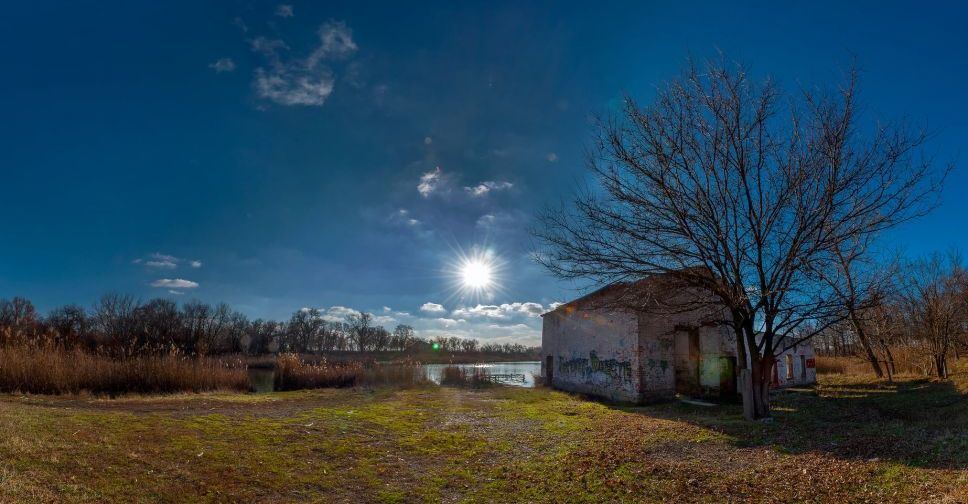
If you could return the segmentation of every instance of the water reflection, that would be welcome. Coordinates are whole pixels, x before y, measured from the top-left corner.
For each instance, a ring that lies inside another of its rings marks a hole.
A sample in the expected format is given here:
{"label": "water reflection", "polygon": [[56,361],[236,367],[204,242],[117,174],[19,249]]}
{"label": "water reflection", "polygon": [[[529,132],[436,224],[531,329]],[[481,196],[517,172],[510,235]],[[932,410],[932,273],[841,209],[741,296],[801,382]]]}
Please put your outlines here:
{"label": "water reflection", "polygon": [[[530,388],[535,386],[534,376],[540,375],[540,361],[522,361],[518,362],[506,362],[463,364],[426,364],[422,366],[428,380],[440,384],[442,374],[444,367],[453,366],[470,369],[475,368],[485,368],[489,374],[497,377],[496,382],[508,385]],[[249,368],[248,372],[251,386],[254,392],[272,392],[274,388],[274,370],[265,368]]]}
{"label": "water reflection", "polygon": [[534,376],[540,374],[540,361],[522,361],[520,362],[507,362],[464,364],[429,364],[423,365],[427,378],[435,383],[440,383],[443,369],[449,366],[454,366],[467,369],[484,368],[489,374],[499,377],[495,381],[503,384],[531,388],[535,387]]}

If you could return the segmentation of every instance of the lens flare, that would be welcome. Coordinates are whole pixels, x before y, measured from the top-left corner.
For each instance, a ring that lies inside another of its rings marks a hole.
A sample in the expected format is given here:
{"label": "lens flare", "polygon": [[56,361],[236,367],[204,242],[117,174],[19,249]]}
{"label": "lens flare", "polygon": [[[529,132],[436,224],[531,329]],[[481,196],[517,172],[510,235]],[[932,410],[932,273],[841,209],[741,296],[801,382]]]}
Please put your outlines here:
{"label": "lens flare", "polygon": [[472,289],[486,289],[490,284],[492,280],[492,275],[490,266],[483,261],[473,260],[467,262],[461,266],[460,274],[464,287]]}
{"label": "lens flare", "polygon": [[493,298],[495,293],[501,290],[500,280],[503,263],[491,249],[482,247],[474,247],[467,254],[462,250],[457,250],[457,255],[447,268],[448,274],[452,278],[456,297],[462,300],[474,302],[487,300]]}

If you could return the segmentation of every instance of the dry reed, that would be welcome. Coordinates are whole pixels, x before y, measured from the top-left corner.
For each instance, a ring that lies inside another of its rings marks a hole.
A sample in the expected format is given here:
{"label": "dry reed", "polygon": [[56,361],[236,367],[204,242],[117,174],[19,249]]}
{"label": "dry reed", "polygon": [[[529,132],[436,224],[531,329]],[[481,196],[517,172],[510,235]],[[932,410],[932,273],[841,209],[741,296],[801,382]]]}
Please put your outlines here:
{"label": "dry reed", "polygon": [[447,366],[442,369],[441,380],[441,385],[446,385],[462,387],[479,388],[494,384],[489,372],[486,368],[477,366],[471,367]]}
{"label": "dry reed", "polygon": [[348,387],[411,386],[427,381],[419,363],[409,361],[400,363],[384,364],[358,362],[329,362],[324,359],[314,363],[306,363],[297,354],[282,354],[277,358],[274,379],[275,390],[291,390],[321,388]]}
{"label": "dry reed", "polygon": [[224,389],[229,390],[249,390],[248,371],[239,363],[228,363],[210,358],[185,356],[174,353],[155,355],[115,357],[91,353],[78,349],[68,350],[52,345],[17,345],[0,348],[0,391],[9,392],[48,394],[60,394],[86,392],[97,394],[106,394],[196,392]]}

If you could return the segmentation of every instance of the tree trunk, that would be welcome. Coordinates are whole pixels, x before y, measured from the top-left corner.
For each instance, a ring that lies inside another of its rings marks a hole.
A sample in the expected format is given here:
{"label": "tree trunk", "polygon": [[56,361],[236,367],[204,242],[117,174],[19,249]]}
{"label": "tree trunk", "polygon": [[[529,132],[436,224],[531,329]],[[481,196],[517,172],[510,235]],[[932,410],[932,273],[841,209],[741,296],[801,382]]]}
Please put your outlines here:
{"label": "tree trunk", "polygon": [[870,364],[875,374],[878,378],[883,378],[883,372],[864,329],[863,328],[861,322],[853,311],[851,309],[850,319],[852,325]]}
{"label": "tree trunk", "polygon": [[888,361],[888,365],[892,374],[896,374],[897,373],[896,369],[895,362],[893,355],[888,345],[887,345],[882,341],[881,343],[887,357]]}
{"label": "tree trunk", "polygon": [[[752,403],[751,408],[752,416],[751,420],[766,418],[770,417],[769,396],[772,368],[776,359],[771,355],[760,358],[751,364],[751,382],[750,399]],[[744,403],[746,399],[744,396]]]}
{"label": "tree trunk", "polygon": [[947,379],[948,377],[946,362],[946,357],[943,353],[935,356],[935,362],[937,373],[939,378],[943,379]]}

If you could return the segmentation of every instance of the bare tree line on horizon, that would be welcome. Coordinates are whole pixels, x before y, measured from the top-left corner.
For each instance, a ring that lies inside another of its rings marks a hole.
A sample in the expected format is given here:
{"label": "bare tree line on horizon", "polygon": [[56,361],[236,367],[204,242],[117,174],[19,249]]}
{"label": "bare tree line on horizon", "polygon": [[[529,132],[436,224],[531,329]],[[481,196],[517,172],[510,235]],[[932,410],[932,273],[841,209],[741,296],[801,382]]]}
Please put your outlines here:
{"label": "bare tree line on horizon", "polygon": [[318,309],[306,308],[295,311],[287,322],[261,318],[252,320],[225,303],[211,304],[193,300],[179,304],[168,298],[155,298],[143,303],[131,295],[107,294],[97,300],[89,310],[80,305],[71,304],[52,309],[45,316],[38,313],[31,301],[25,298],[0,299],[0,345],[23,344],[49,344],[68,349],[76,348],[119,356],[177,351],[185,355],[264,354],[287,352],[309,354],[337,352],[394,352],[412,354],[431,352],[526,356],[537,356],[537,348],[515,343],[482,343],[476,339],[442,336],[426,339],[416,336],[413,326],[398,324],[392,331],[375,324],[372,314],[364,312],[352,313],[343,320],[327,319]]}

